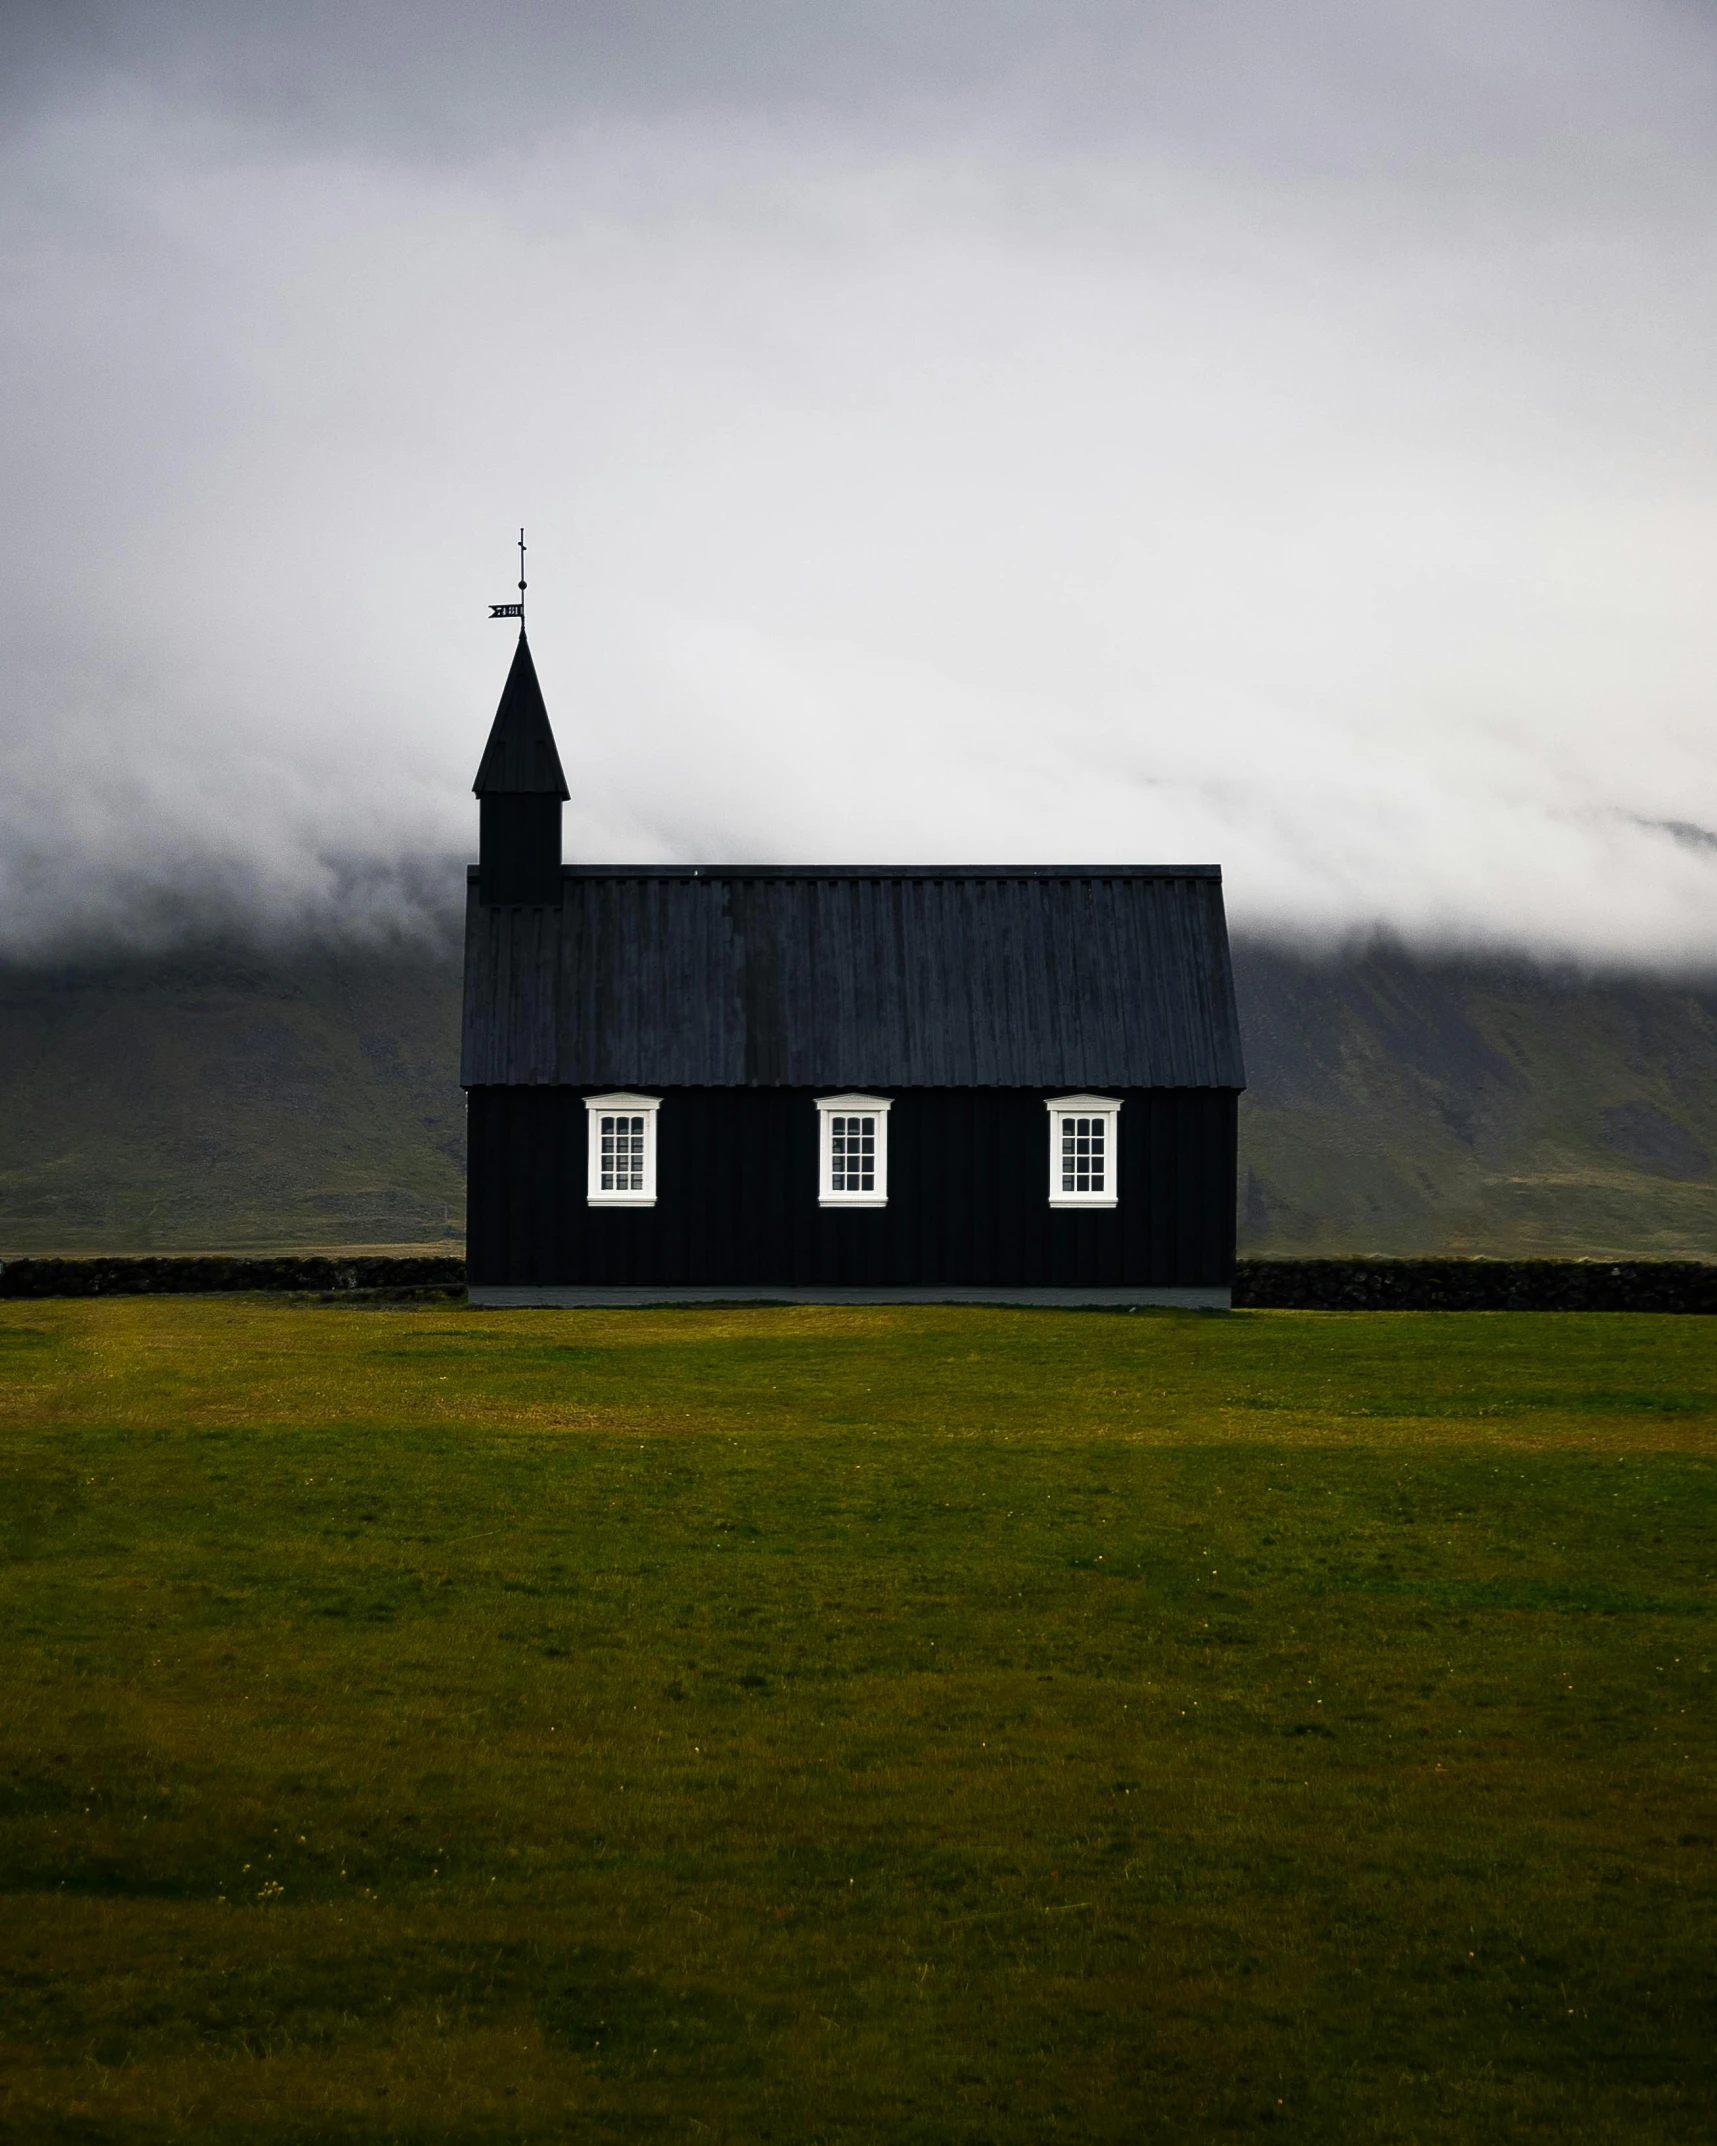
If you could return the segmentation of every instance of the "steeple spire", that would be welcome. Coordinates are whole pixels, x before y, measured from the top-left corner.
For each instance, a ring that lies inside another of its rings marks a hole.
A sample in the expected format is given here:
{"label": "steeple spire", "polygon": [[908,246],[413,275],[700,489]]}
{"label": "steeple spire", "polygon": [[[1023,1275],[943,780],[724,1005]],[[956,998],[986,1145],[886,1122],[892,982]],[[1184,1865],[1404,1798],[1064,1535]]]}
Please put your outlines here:
{"label": "steeple spire", "polygon": [[472,789],[477,796],[550,793],[563,800],[570,797],[527,638],[522,630]]}
{"label": "steeple spire", "polygon": [[480,808],[479,899],[485,903],[560,903],[561,805],[569,793],[526,634],[524,621],[525,551],[523,529],[520,533],[520,604],[491,607],[491,616],[519,616],[520,636],[473,786]]}

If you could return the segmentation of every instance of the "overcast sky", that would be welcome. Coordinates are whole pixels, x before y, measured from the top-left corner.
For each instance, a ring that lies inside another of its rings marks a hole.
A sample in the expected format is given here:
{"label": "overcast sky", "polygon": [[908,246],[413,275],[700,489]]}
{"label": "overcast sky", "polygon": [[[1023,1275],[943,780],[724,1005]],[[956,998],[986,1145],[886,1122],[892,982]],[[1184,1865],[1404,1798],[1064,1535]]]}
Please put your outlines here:
{"label": "overcast sky", "polygon": [[0,948],[153,942],[195,916],[318,922],[344,905],[384,922],[423,898],[423,866],[475,851],[470,783],[512,647],[485,607],[512,594],[517,524],[529,528],[531,635],[572,790],[566,854],[595,861],[1219,861],[1237,924],[1529,945],[1602,958],[1703,959],[1717,914],[1717,398],[1717,11],[1704,0],[1040,0],[605,0],[605,4],[8,3],[0,33],[0,481]]}

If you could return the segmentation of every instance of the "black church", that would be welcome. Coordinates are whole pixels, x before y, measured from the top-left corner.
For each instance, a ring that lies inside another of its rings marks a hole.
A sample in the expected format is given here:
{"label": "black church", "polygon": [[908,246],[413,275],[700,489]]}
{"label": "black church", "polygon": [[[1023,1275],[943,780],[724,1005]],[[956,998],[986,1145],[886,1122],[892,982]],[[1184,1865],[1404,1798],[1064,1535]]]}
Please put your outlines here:
{"label": "black church", "polygon": [[469,1295],[474,1304],[611,1304],[713,1299],[1227,1305],[1235,1260],[1236,1103],[1244,1081],[1219,867],[625,867],[562,865],[560,819],[568,792],[523,626],[478,775],[481,862],[468,873],[461,1080],[469,1095]]}

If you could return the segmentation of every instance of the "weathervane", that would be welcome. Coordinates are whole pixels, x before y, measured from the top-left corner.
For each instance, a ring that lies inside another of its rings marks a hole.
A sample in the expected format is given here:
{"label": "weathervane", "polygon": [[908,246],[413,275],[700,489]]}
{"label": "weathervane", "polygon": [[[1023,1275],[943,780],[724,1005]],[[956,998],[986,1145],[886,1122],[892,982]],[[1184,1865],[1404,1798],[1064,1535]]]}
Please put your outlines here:
{"label": "weathervane", "polygon": [[522,636],[524,631],[525,606],[524,600],[527,583],[525,577],[525,561],[526,547],[524,530],[521,526],[518,544],[520,555],[520,578],[517,585],[520,593],[520,601],[512,604],[491,604],[490,609],[490,618],[519,618]]}

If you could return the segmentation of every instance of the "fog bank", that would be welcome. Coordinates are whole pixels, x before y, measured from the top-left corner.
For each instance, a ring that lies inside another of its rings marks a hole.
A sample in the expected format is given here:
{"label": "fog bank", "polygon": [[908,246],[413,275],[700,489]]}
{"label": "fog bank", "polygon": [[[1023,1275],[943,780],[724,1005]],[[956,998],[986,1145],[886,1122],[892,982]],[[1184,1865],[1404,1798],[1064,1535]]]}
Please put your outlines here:
{"label": "fog bank", "polygon": [[14,10],[0,151],[6,573],[0,580],[0,950],[29,957],[203,932],[435,932],[441,864],[475,852],[470,782],[511,648],[485,606],[511,595],[516,524],[531,530],[531,634],[571,785],[566,854],[595,861],[1220,861],[1241,929],[1329,939],[1382,926],[1419,944],[1514,945],[1595,962],[1701,963],[1717,888],[1717,773],[1710,750],[1717,430],[1711,402],[1717,17],[1674,5],[1246,5],[892,8],[331,8]]}

